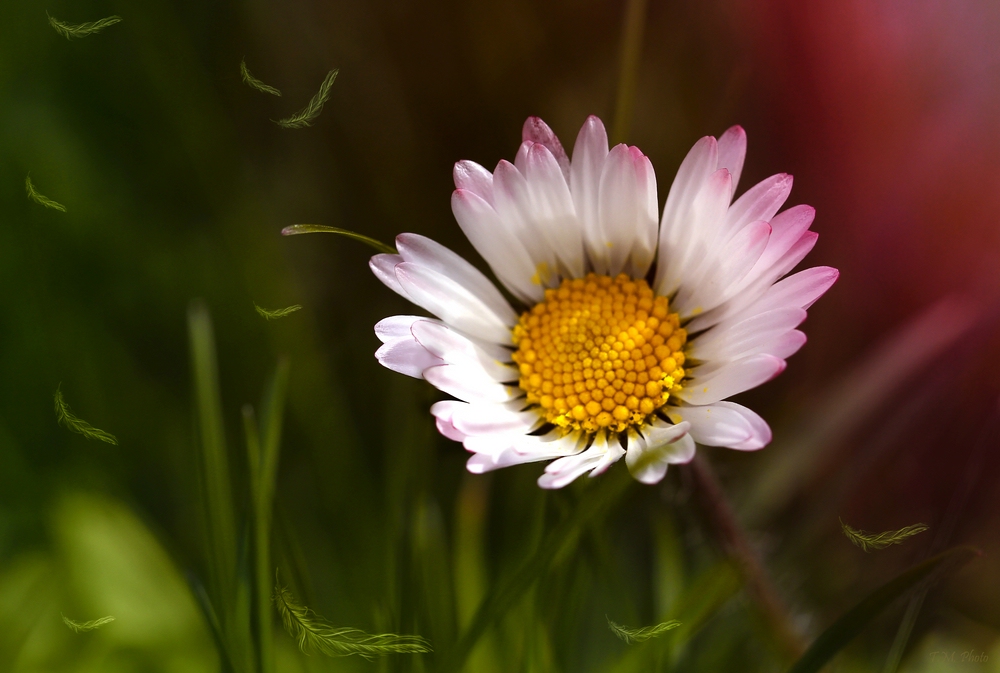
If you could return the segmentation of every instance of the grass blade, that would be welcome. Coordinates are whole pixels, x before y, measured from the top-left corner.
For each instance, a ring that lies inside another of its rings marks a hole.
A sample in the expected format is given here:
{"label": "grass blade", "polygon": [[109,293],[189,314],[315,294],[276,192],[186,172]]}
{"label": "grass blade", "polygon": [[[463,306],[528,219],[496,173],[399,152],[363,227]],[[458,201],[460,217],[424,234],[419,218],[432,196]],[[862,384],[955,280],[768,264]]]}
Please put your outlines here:
{"label": "grass blade", "polygon": [[39,193],[34,186],[29,176],[27,176],[25,182],[26,192],[28,196],[32,201],[48,208],[54,209],[62,212],[66,212],[66,207],[63,205]]}
{"label": "grass blade", "polygon": [[879,533],[872,533],[855,529],[847,525],[841,519],[840,523],[843,533],[854,544],[866,552],[883,549],[889,546],[900,544],[909,538],[929,529],[927,525],[920,523],[915,524],[896,530],[887,531]]}
{"label": "grass blade", "polygon": [[359,241],[368,245],[382,253],[391,254],[398,254],[396,249],[377,240],[357,233],[352,231],[330,226],[315,224],[296,224],[283,228],[281,234],[287,236],[308,233],[331,233],[341,235]]}
{"label": "grass blade", "polygon": [[65,625],[78,634],[91,631],[116,620],[114,616],[107,616],[93,620],[82,622],[77,622],[62,615],[62,619]]}
{"label": "grass blade", "polygon": [[627,644],[647,641],[680,626],[682,623],[676,620],[671,620],[651,626],[643,627],[629,627],[618,624],[609,618],[607,618],[609,628],[613,633]]}
{"label": "grass blade", "polygon": [[273,310],[266,309],[254,304],[254,307],[257,313],[269,321],[279,319],[287,316],[303,308],[301,305],[296,304],[285,308]]}
{"label": "grass blade", "polygon": [[273,636],[270,606],[271,535],[273,516],[273,505],[289,366],[287,359],[281,358],[278,363],[275,373],[267,389],[262,406],[263,417],[259,430],[251,407],[244,407],[244,425],[246,432],[249,463],[252,501],[254,562],[254,607],[256,614],[256,639],[261,672],[268,673],[274,672]]}
{"label": "grass blade", "polygon": [[545,541],[525,563],[486,597],[480,605],[470,625],[447,654],[439,670],[443,673],[457,673],[462,670],[471,651],[487,628],[497,619],[508,612],[533,585],[560,552],[570,544],[592,520],[605,512],[627,489],[633,481],[626,470],[616,470],[611,473],[595,492],[584,498],[575,511],[573,516],[564,521],[545,537]]}
{"label": "grass blade", "polygon": [[59,20],[47,14],[50,25],[60,34],[68,39],[85,37],[97,33],[110,26],[118,23],[122,21],[121,17],[115,15],[95,21],[78,24],[69,24]]}
{"label": "grass blade", "polygon": [[305,108],[290,117],[274,122],[284,128],[300,128],[311,126],[311,122],[317,118],[322,111],[324,105],[329,98],[331,89],[340,70],[335,69],[327,73],[318,91],[311,99]]}
{"label": "grass blade", "polygon": [[57,422],[73,432],[80,434],[87,438],[102,441],[114,445],[118,444],[116,437],[112,434],[94,427],[87,422],[74,415],[62,395],[60,386],[53,396]]}
{"label": "grass blade", "polygon": [[[199,436],[198,444],[201,474],[201,497],[207,523],[209,558],[210,589],[216,606],[223,607],[231,606],[236,598],[237,536],[219,387],[213,328],[207,308],[202,302],[196,301],[189,307],[188,320]],[[237,622],[225,611],[221,611],[222,629],[228,638],[233,638],[232,625]]]}
{"label": "grass blade", "polygon": [[956,570],[981,554],[979,550],[966,546],[951,549],[912,567],[876,590],[840,618],[820,635],[799,661],[790,669],[788,673],[816,673],[856,636],[864,630],[872,620],[897,599],[922,586],[924,582],[931,582],[948,573]]}
{"label": "grass blade", "polygon": [[252,88],[262,92],[280,97],[282,94],[277,88],[267,85],[252,75],[246,66],[245,59],[242,59],[240,65],[242,81]]}
{"label": "grass blade", "polygon": [[317,651],[331,657],[357,655],[369,659],[393,653],[426,653],[431,651],[430,645],[420,636],[402,636],[391,634],[369,634],[357,629],[346,627],[334,627],[308,608],[297,604],[287,589],[276,584],[274,592],[274,600],[286,629],[291,636],[296,639],[302,652]]}

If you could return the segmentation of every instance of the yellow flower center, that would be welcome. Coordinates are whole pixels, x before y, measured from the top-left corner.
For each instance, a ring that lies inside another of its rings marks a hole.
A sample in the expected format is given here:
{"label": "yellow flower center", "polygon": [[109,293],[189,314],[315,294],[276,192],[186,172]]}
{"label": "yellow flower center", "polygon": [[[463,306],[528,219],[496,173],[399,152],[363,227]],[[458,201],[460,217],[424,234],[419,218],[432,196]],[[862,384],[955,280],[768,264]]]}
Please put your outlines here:
{"label": "yellow flower center", "polygon": [[646,423],[652,414],[666,403],[672,393],[680,391],[684,373],[686,333],[679,325],[679,315],[670,312],[667,297],[656,296],[645,280],[633,280],[624,274],[614,277],[590,273],[584,278],[564,280],[558,288],[546,290],[544,300],[522,314],[512,333],[517,349],[512,358],[519,368],[519,386],[526,392],[528,404],[534,405],[547,421],[562,428],[595,432],[603,427],[615,432]]}

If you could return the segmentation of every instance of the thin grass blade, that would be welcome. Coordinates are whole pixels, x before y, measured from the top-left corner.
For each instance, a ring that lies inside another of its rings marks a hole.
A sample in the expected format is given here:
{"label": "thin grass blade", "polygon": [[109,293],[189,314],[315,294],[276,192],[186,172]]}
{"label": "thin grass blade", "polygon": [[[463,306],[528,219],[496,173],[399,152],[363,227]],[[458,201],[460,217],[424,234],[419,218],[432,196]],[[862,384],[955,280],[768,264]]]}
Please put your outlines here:
{"label": "thin grass blade", "polygon": [[296,304],[285,308],[272,310],[266,309],[254,304],[254,307],[257,313],[269,321],[279,319],[287,316],[303,308],[301,305]]}
{"label": "thin grass blade", "polygon": [[118,444],[116,437],[110,433],[94,427],[87,422],[74,415],[65,401],[61,392],[61,387],[58,387],[54,395],[54,403],[57,422],[73,432],[80,434],[87,438],[105,442],[114,445]]}
{"label": "thin grass blade", "polygon": [[270,606],[271,538],[273,515],[273,506],[289,369],[288,358],[281,358],[266,390],[261,408],[263,415],[259,429],[255,422],[252,408],[244,407],[244,423],[246,431],[253,505],[254,585],[258,654],[261,673],[271,673],[274,669],[273,635]]}
{"label": "thin grass blade", "polygon": [[680,626],[682,623],[676,620],[671,620],[654,625],[645,627],[628,627],[617,623],[607,618],[609,629],[619,638],[627,644],[646,641],[659,636],[671,630]]}
{"label": "thin grass blade", "polygon": [[69,39],[76,38],[80,38],[95,34],[110,26],[118,23],[122,21],[121,17],[115,15],[91,22],[87,22],[79,24],[70,24],[59,20],[47,14],[50,25],[61,35]]}
{"label": "thin grass blade", "polygon": [[[207,307],[199,300],[189,307],[188,318],[199,440],[198,445],[201,473],[201,497],[206,518],[209,550],[210,591],[216,606],[231,606],[236,595],[237,541],[235,517],[219,386],[213,327]],[[223,631],[230,637],[233,618],[225,612],[221,613]]]}
{"label": "thin grass blade", "polygon": [[70,619],[63,615],[62,616],[63,623],[76,633],[82,633],[94,630],[111,622],[115,621],[115,617],[111,616],[106,616],[93,620],[82,622],[78,622]]}
{"label": "thin grass blade", "polygon": [[266,84],[252,75],[247,67],[244,58],[240,64],[240,69],[242,81],[252,88],[265,93],[280,97],[283,94],[276,88]]}
{"label": "thin grass blade", "polygon": [[843,533],[851,542],[866,552],[884,549],[890,546],[901,544],[911,537],[930,529],[927,525],[920,523],[915,524],[896,530],[885,531],[880,533],[872,533],[852,528],[841,520],[840,522]]}
{"label": "thin grass blade", "polygon": [[788,673],[817,673],[844,647],[859,634],[887,607],[901,597],[958,569],[982,553],[975,548],[964,546],[954,548],[912,567],[876,590],[840,618],[820,635],[799,661],[790,668]]}
{"label": "thin grass blade", "polygon": [[596,492],[583,500],[572,517],[564,521],[545,537],[545,541],[520,568],[488,594],[481,604],[469,626],[446,656],[440,669],[441,673],[457,673],[462,670],[471,651],[487,628],[497,619],[508,612],[533,585],[560,552],[576,539],[587,525],[604,513],[627,489],[632,479],[625,470],[618,470],[607,476]]}
{"label": "thin grass blade", "polygon": [[63,212],[67,210],[65,206],[39,193],[31,180],[30,176],[27,176],[25,182],[27,196],[33,201],[43,206]]}
{"label": "thin grass blade", "polygon": [[391,634],[369,634],[358,629],[346,627],[335,627],[308,608],[297,604],[286,588],[275,585],[274,600],[286,630],[296,641],[303,652],[315,651],[333,657],[356,655],[369,659],[395,653],[413,654],[431,652],[429,642],[418,636],[402,636]]}
{"label": "thin grass blade", "polygon": [[315,224],[295,224],[284,228],[281,233],[286,236],[310,233],[333,233],[353,239],[368,245],[382,253],[391,254],[398,254],[396,249],[373,238],[348,230],[330,226]]}
{"label": "thin grass blade", "polygon": [[301,128],[308,127],[318,117],[329,97],[332,86],[340,70],[335,69],[327,73],[318,91],[311,99],[305,108],[290,117],[274,122],[284,128]]}

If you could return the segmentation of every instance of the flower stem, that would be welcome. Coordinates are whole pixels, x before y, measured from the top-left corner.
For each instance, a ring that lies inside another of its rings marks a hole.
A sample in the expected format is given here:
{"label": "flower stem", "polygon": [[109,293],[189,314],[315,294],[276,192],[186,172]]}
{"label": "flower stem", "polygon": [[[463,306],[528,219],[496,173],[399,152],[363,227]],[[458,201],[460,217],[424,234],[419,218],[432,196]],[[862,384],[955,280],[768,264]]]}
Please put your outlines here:
{"label": "flower stem", "polygon": [[637,72],[642,48],[647,4],[647,0],[629,0],[626,9],[622,35],[618,84],[611,139],[614,144],[625,142],[629,133],[634,105],[637,80]]}
{"label": "flower stem", "polygon": [[699,452],[689,466],[689,471],[694,480],[699,500],[726,553],[736,562],[746,584],[747,591],[774,635],[776,642],[782,653],[791,660],[797,660],[805,650],[799,635],[790,622],[787,608],[777,592],[761,563],[757,553],[753,550],[744,534],[711,466]]}

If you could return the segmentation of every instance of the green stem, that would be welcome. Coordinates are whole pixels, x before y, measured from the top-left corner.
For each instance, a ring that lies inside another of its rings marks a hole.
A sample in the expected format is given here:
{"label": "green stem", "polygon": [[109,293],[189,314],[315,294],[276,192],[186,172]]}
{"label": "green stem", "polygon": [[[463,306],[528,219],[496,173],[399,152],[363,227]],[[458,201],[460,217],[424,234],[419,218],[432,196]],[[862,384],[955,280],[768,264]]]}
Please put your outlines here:
{"label": "green stem", "polygon": [[632,482],[627,470],[613,470],[595,490],[582,499],[573,515],[559,525],[545,537],[544,541],[535,552],[521,567],[487,595],[468,627],[445,657],[438,673],[457,673],[462,670],[470,653],[487,628],[514,606],[517,602],[536,582],[556,557],[588,524],[606,511],[625,491]]}
{"label": "green stem", "polygon": [[236,616],[229,612],[236,596],[236,525],[223,425],[213,328],[207,306],[196,300],[189,309],[188,320],[200,441],[198,443],[200,458],[202,501],[207,522],[209,555],[210,586],[213,602],[220,612],[221,626],[231,648],[235,642]]}
{"label": "green stem", "polygon": [[748,542],[713,470],[705,458],[699,452],[689,466],[690,473],[694,478],[698,495],[711,524],[718,535],[725,552],[732,557],[737,564],[746,584],[747,591],[774,635],[778,646],[786,657],[793,661],[799,658],[805,650],[803,643],[790,622],[787,609],[770,580],[757,555]]}
{"label": "green stem", "polygon": [[633,112],[637,85],[639,60],[641,55],[647,9],[647,0],[629,0],[626,10],[622,36],[618,85],[611,138],[614,144],[626,142],[629,134]]}
{"label": "green stem", "polygon": [[254,583],[254,595],[256,619],[257,662],[260,673],[273,673],[275,669],[271,606],[271,556],[270,552],[273,515],[273,507],[285,394],[289,368],[287,359],[281,358],[262,405],[262,417],[259,431],[252,407],[244,406],[243,414],[248,453],[253,513]]}

